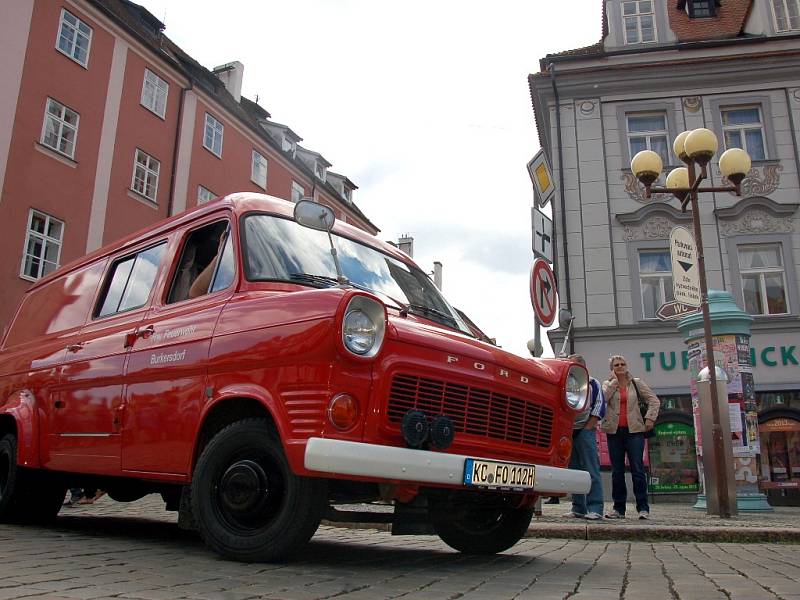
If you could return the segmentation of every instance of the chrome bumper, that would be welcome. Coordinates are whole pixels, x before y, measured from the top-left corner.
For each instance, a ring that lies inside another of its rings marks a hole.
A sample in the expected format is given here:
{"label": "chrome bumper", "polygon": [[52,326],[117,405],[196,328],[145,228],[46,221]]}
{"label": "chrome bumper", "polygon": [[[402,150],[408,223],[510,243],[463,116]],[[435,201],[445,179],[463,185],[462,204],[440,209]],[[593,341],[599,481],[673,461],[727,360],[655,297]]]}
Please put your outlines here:
{"label": "chrome bumper", "polygon": [[[310,438],[306,445],[304,465],[307,469],[325,473],[434,484],[463,485],[463,474],[465,461],[468,456],[321,438]],[[541,465],[536,465],[534,491],[542,493],[568,493],[583,494],[588,493],[591,483],[588,472]],[[489,457],[471,457],[492,460],[502,460]]]}

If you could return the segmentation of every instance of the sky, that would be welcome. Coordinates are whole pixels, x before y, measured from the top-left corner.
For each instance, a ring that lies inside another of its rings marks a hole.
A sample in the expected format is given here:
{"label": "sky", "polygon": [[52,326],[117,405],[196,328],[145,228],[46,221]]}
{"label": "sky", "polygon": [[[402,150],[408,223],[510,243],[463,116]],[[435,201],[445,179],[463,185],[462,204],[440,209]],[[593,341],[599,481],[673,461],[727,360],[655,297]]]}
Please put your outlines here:
{"label": "sky", "polygon": [[[498,0],[494,1],[408,0],[401,3],[382,0],[227,0],[135,0],[166,24],[165,34],[207,69],[237,60],[244,64],[243,95],[258,102],[278,122],[287,125],[303,138],[301,146],[320,153],[333,165],[330,170],[345,175],[358,186],[353,201],[380,230],[380,239],[396,241],[402,235],[414,236],[414,260],[429,273],[437,260],[443,264],[443,293],[504,349],[528,357],[527,343],[534,335],[534,316],[530,298],[532,188],[525,165],[540,148],[526,76],[539,71],[539,59],[546,55],[595,43],[601,37],[601,0]],[[552,355],[543,332],[547,355]]]}

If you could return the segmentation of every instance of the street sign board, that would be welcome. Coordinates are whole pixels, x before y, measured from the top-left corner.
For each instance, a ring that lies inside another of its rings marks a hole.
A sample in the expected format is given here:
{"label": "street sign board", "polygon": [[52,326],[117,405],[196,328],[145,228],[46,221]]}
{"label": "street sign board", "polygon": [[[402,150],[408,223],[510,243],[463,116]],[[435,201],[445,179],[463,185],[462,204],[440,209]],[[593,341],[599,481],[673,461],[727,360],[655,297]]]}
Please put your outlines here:
{"label": "street sign board", "polygon": [[552,325],[555,319],[557,303],[557,295],[555,278],[551,269],[546,261],[542,259],[536,259],[531,272],[530,291],[533,308],[540,324],[546,327]]}
{"label": "street sign board", "polygon": [[677,320],[688,314],[696,312],[698,309],[697,307],[688,305],[678,301],[672,300],[661,305],[656,313],[657,318],[664,321],[671,320]]}
{"label": "street sign board", "polygon": [[532,211],[533,228],[532,249],[535,257],[543,259],[550,263],[553,263],[552,244],[552,235],[553,231],[552,220],[540,210],[534,207]]}
{"label": "street sign board", "polygon": [[701,300],[699,271],[695,241],[690,231],[684,227],[678,226],[672,229],[670,236],[670,249],[672,266],[673,292],[674,300],[695,307],[700,306]]}
{"label": "street sign board", "polygon": [[536,206],[543,208],[550,202],[555,190],[555,185],[553,181],[551,169],[546,155],[542,149],[527,163],[527,167],[533,186]]}

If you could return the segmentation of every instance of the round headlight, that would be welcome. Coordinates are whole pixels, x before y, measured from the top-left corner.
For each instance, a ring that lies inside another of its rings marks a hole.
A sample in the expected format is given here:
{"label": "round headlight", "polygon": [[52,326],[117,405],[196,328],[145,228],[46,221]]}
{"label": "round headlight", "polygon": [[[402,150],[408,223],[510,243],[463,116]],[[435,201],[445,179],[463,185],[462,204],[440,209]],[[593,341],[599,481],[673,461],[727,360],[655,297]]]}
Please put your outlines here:
{"label": "round headlight", "polygon": [[351,298],[344,313],[342,324],[342,342],[346,350],[356,356],[366,358],[372,358],[376,356],[382,347],[386,326],[386,316],[385,305],[370,297],[362,295],[356,295]]}
{"label": "round headlight", "polygon": [[368,353],[374,345],[376,339],[377,327],[367,314],[359,309],[351,311],[345,316],[343,328],[344,342],[347,348],[352,352],[356,354],[363,355]]}
{"label": "round headlight", "polygon": [[588,401],[588,393],[589,389],[587,372],[584,368],[573,365],[571,366],[567,376],[565,398],[566,404],[572,409],[580,412],[586,408]]}

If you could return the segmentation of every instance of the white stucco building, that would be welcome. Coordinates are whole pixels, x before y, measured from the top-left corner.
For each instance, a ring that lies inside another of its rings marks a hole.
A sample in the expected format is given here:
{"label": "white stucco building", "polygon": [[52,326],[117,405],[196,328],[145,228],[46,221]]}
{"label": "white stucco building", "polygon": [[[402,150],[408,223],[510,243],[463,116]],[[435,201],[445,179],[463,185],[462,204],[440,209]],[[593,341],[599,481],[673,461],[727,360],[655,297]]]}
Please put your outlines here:
{"label": "white stucco building", "polygon": [[[780,485],[782,499],[800,480],[800,223],[797,211],[800,197],[800,0],[595,0],[603,4],[601,41],[591,46],[549,54],[540,61],[540,71],[528,77],[541,146],[549,157],[557,187],[553,205],[555,264],[561,303],[575,314],[573,350],[584,355],[594,376],[606,378],[610,353],[625,354],[634,374],[644,377],[662,398],[663,419],[684,422],[691,411],[687,348],[674,322],[659,321],[654,312],[673,296],[668,236],[675,225],[691,226],[691,213],[681,213],[679,201],[663,194],[646,201],[630,169],[630,157],[643,148],[661,153],[666,173],[681,162],[671,153],[672,141],[679,132],[704,126],[715,132],[722,146],[718,155],[728,147],[744,147],[754,159],[740,198],[730,193],[701,193],[700,214],[709,289],[730,291],[739,307],[753,315],[751,355],[762,436],[762,477]],[[724,185],[715,161],[710,166],[711,185]],[[550,331],[553,347],[560,346],[564,331]]]}

